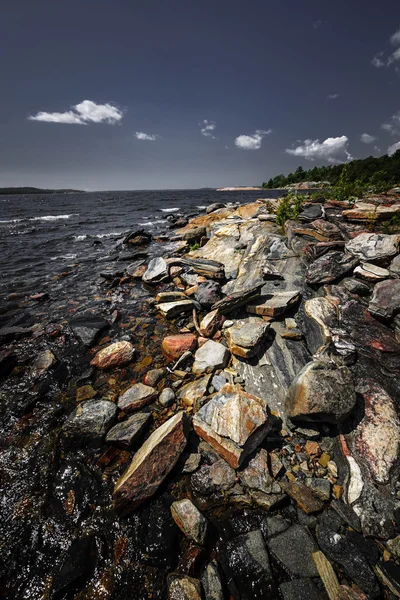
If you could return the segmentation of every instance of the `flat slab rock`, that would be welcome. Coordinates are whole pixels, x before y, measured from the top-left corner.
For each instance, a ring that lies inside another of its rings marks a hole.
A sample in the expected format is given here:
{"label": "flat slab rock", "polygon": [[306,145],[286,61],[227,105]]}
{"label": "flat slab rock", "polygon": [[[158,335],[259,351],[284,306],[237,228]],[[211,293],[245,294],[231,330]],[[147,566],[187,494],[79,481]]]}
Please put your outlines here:
{"label": "flat slab rock", "polygon": [[200,409],[193,419],[194,428],[197,434],[214,448],[233,468],[237,468],[243,461],[245,457],[255,449],[266,436],[271,426],[268,407],[264,401],[257,397],[247,393],[241,389],[227,384],[222,390]]}
{"label": "flat slab rock", "polygon": [[244,358],[254,356],[260,343],[261,343],[269,327],[269,324],[258,318],[250,318],[239,321],[236,321],[234,325],[225,330],[225,337],[233,354],[244,357]]}
{"label": "flat slab rock", "polygon": [[312,514],[321,511],[324,506],[322,502],[314,495],[310,489],[301,483],[293,482],[286,482],[280,481],[279,483],[283,491],[289,495],[298,505],[300,509],[307,514]]}
{"label": "flat slab rock", "polygon": [[218,310],[223,314],[227,314],[233,311],[242,306],[248,304],[252,300],[260,295],[260,292],[265,282],[261,282],[251,288],[238,291],[234,293],[230,294],[226,296],[221,300],[217,302],[212,306],[212,310]]}
{"label": "flat slab rock", "polygon": [[[290,581],[284,583],[280,585],[279,589],[281,593],[283,600],[321,600],[321,596],[319,592],[311,579],[303,578],[305,579],[297,579]],[[334,600],[339,600],[338,596]]]}
{"label": "flat slab rock", "polygon": [[361,233],[355,238],[346,243],[345,247],[348,252],[359,259],[367,262],[378,263],[390,261],[398,252],[400,237],[399,235],[387,235],[380,233]]}
{"label": "flat slab rock", "polygon": [[304,577],[318,577],[318,571],[312,556],[313,552],[318,551],[318,546],[306,527],[295,524],[282,533],[270,540],[268,545],[271,552],[292,575]]}
{"label": "flat slab rock", "polygon": [[91,314],[83,314],[85,315],[78,316],[71,320],[69,324],[75,336],[85,345],[89,347],[94,345],[99,335],[109,327],[109,324],[106,320]]}
{"label": "flat slab rock", "polygon": [[156,308],[167,318],[173,318],[183,313],[190,312],[193,307],[193,302],[188,299],[186,300],[182,300],[174,302],[164,302],[156,305]]}
{"label": "flat slab rock", "polygon": [[358,258],[353,256],[353,255],[341,252],[332,251],[322,256],[313,262],[309,267],[307,271],[306,280],[309,285],[318,285],[324,283],[332,283],[348,273],[353,271],[358,262]]}
{"label": "flat slab rock", "polygon": [[374,292],[368,307],[370,313],[378,317],[386,319],[390,319],[400,312],[400,279],[395,279],[391,280],[385,281],[376,284],[374,288]]}
{"label": "flat slab rock", "polygon": [[137,383],[123,393],[119,398],[118,403],[118,407],[126,413],[133,412],[143,407],[156,397],[158,392],[154,388],[141,383]]}
{"label": "flat slab rock", "polygon": [[131,343],[127,341],[123,341],[119,342],[116,342],[99,351],[89,364],[103,370],[111,368],[125,366],[131,362],[135,351]]}
{"label": "flat slab rock", "polygon": [[353,272],[354,276],[358,277],[364,280],[372,282],[372,283],[386,279],[390,277],[390,272],[386,269],[370,263],[363,262],[363,263],[355,268]]}
{"label": "flat slab rock", "polygon": [[168,265],[162,257],[157,257],[150,260],[149,264],[142,278],[144,282],[149,283],[155,283],[159,282],[168,277]]}
{"label": "flat slab rock", "polygon": [[199,375],[212,372],[217,369],[222,369],[226,367],[229,361],[230,353],[228,349],[223,345],[212,340],[208,340],[205,344],[198,349],[195,354],[195,360],[191,370],[195,375]]}
{"label": "flat slab rock", "polygon": [[106,442],[125,450],[129,450],[137,439],[141,437],[148,424],[151,419],[151,413],[137,413],[125,421],[119,423],[110,429],[106,437]]}
{"label": "flat slab rock", "polygon": [[277,317],[285,313],[288,309],[293,307],[299,302],[301,295],[300,290],[289,290],[263,296],[256,302],[250,303],[247,307],[247,313],[263,316]]}
{"label": "flat slab rock", "polygon": [[62,439],[70,446],[76,447],[89,446],[98,447],[102,445],[107,432],[110,428],[115,420],[117,412],[117,408],[115,404],[106,400],[90,400],[80,403],[79,405],[66,420],[62,428]]}
{"label": "flat slab rock", "polygon": [[179,412],[168,420],[152,433],[135,455],[130,465],[117,482],[114,488],[114,505],[117,512],[123,515],[128,514],[153,495],[177,462],[186,445],[190,426],[190,418],[183,412]]}

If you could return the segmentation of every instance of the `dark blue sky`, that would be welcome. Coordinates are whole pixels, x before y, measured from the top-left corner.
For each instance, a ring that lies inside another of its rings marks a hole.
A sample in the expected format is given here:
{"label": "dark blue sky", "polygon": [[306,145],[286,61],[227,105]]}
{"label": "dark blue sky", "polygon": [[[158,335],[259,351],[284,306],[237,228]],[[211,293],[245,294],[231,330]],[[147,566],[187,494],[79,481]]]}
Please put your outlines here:
{"label": "dark blue sky", "polygon": [[272,175],[293,170],[300,164],[306,167],[385,153],[400,140],[400,32],[400,1],[335,0],[278,0],[200,0],[144,0],[67,0],[3,0],[0,24],[0,186],[23,185],[96,189],[176,188],[260,184]]}

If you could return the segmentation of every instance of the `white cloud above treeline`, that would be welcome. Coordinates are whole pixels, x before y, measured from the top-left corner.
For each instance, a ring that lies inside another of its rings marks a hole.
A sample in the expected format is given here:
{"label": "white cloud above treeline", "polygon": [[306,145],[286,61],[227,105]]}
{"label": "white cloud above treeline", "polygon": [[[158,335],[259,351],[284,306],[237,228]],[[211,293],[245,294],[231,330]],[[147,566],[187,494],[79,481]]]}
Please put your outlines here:
{"label": "white cloud above treeline", "polygon": [[317,139],[315,140],[307,139],[300,145],[294,148],[286,149],[286,153],[296,156],[304,158],[311,161],[318,160],[326,160],[333,164],[342,162],[345,160],[351,160],[353,158],[347,150],[349,140],[347,136],[343,135],[343,136],[332,138],[328,138],[321,142]]}
{"label": "white cloud above treeline", "polygon": [[400,142],[397,142],[390,146],[389,145],[388,151],[388,155],[391,156],[398,150],[400,149]]}
{"label": "white cloud above treeline", "polygon": [[383,124],[382,123],[381,129],[382,129],[388,132],[393,135],[400,135],[400,111],[390,117],[389,121]]}
{"label": "white cloud above treeline", "polygon": [[360,139],[363,143],[367,144],[371,144],[373,142],[377,139],[376,137],[371,135],[367,133],[363,133],[360,137]]}
{"label": "white cloud above treeline", "polygon": [[148,134],[144,132],[137,132],[136,131],[135,136],[138,140],[145,141],[156,141],[158,135],[154,134]]}
{"label": "white cloud above treeline", "polygon": [[272,130],[268,129],[269,130],[256,130],[255,134],[249,135],[239,135],[235,140],[235,145],[239,148],[246,150],[260,150],[264,137],[270,134]]}
{"label": "white cloud above treeline", "polygon": [[89,100],[85,100],[74,106],[70,110],[63,112],[52,112],[52,113],[41,111],[36,114],[28,117],[28,120],[52,123],[71,124],[105,123],[114,124],[120,121],[123,117],[123,111],[108,103],[104,104],[98,104]]}

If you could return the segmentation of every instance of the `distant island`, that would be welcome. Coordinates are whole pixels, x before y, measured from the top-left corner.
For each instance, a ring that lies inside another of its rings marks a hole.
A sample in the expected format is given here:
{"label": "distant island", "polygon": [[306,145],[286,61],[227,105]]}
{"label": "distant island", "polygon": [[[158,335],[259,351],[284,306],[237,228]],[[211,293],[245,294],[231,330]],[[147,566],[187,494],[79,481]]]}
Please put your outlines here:
{"label": "distant island", "polygon": [[7,187],[3,188],[0,188],[0,195],[12,195],[35,194],[48,194],[61,193],[59,194],[68,193],[85,193],[81,190],[69,189],[43,189],[32,187]]}

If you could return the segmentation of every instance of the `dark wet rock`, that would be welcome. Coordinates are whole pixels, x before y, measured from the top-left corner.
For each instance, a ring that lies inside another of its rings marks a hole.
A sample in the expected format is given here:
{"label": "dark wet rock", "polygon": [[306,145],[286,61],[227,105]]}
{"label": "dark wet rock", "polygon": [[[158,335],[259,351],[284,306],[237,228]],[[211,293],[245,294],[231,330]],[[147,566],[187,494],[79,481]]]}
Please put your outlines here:
{"label": "dark wet rock", "polygon": [[363,553],[350,541],[338,533],[333,532],[327,528],[319,527],[317,533],[319,546],[329,559],[340,565],[347,576],[372,598],[380,598],[380,589],[376,578]]}
{"label": "dark wet rock", "polygon": [[323,501],[329,501],[331,494],[331,484],[329,480],[324,478],[312,478],[308,485],[317,498]]}
{"label": "dark wet rock", "polygon": [[318,571],[312,557],[312,553],[319,549],[307,528],[296,524],[269,541],[268,546],[273,555],[278,559],[291,575],[295,575],[303,577],[314,577],[318,576]]}
{"label": "dark wet rock", "polygon": [[133,445],[142,435],[148,424],[151,419],[151,413],[137,413],[125,421],[119,423],[112,428],[108,433],[106,437],[106,442],[122,449],[130,450]]}
{"label": "dark wet rock", "polygon": [[81,585],[87,578],[91,576],[96,566],[98,555],[95,538],[92,534],[88,536],[74,540],[71,545],[62,557],[62,562],[60,567],[56,571],[53,576],[53,584],[52,591],[55,598],[62,597],[68,591],[72,591],[74,586]]}
{"label": "dark wet rock", "polygon": [[304,327],[306,336],[307,344],[311,352],[314,354],[326,347],[332,340],[332,329],[338,326],[338,321],[335,307],[325,297],[316,297],[306,301],[304,305]]}
{"label": "dark wet rock", "polygon": [[135,350],[130,342],[126,341],[122,341],[120,342],[116,342],[100,350],[90,362],[91,366],[95,366],[99,369],[103,370],[116,367],[121,367],[127,365],[132,361]]}
{"label": "dark wet rock", "polygon": [[354,278],[347,278],[342,281],[342,285],[351,293],[356,294],[360,296],[366,296],[371,293],[371,288],[366,284]]}
{"label": "dark wet rock", "polygon": [[115,404],[106,400],[90,400],[79,404],[79,405],[66,420],[62,428],[62,438],[67,445],[73,447],[92,446],[96,447],[101,446],[108,431],[112,425],[116,418],[117,408]]}
{"label": "dark wet rock", "polygon": [[219,310],[223,314],[227,314],[243,306],[248,304],[260,295],[261,289],[265,282],[261,282],[248,289],[244,289],[230,294],[226,296],[221,300],[217,302],[212,306],[212,310]]}
{"label": "dark wet rock", "polygon": [[319,285],[324,283],[328,283],[336,281],[354,269],[358,263],[358,259],[351,255],[346,253],[333,251],[328,253],[314,261],[309,267],[307,271],[306,280],[309,285]]}
{"label": "dark wet rock", "polygon": [[400,279],[394,279],[381,282],[375,285],[373,295],[368,308],[371,314],[377,317],[380,317],[386,319],[390,319],[400,312]]}
{"label": "dark wet rock", "polygon": [[165,494],[144,505],[139,511],[138,516],[140,527],[138,534],[138,541],[143,562],[147,565],[158,568],[171,570],[177,567],[179,555],[179,530],[172,518],[170,509],[171,499],[168,495]]}
{"label": "dark wet rock", "polygon": [[376,566],[377,572],[381,580],[391,591],[396,597],[400,597],[400,566],[392,561],[382,561]]}
{"label": "dark wet rock", "polygon": [[286,290],[261,296],[256,302],[251,302],[247,307],[247,313],[263,316],[276,317],[280,316],[299,303],[301,296],[300,290]]}
{"label": "dark wet rock", "polygon": [[230,489],[234,486],[236,477],[235,472],[224,459],[219,459],[211,465],[204,465],[195,473],[191,477],[191,486],[195,493],[206,496],[216,492],[224,492]]}
{"label": "dark wet rock", "polygon": [[6,378],[10,374],[14,368],[18,364],[18,360],[15,354],[11,351],[7,350],[2,350],[4,351],[0,351],[0,379]]}
{"label": "dark wet rock", "polygon": [[239,600],[263,600],[271,595],[275,593],[276,589],[267,551],[261,531],[257,530],[237,537],[234,540],[219,544],[218,553],[218,559],[223,568],[227,581],[229,589],[234,598]]}
{"label": "dark wet rock", "polygon": [[92,399],[93,398],[97,395],[97,391],[89,384],[88,385],[84,385],[76,389],[76,401],[79,402]]}
{"label": "dark wet rock", "polygon": [[233,468],[237,468],[243,461],[261,442],[265,438],[271,427],[272,423],[266,403],[258,397],[248,394],[239,388],[227,385],[222,390],[200,409],[198,413],[194,416],[193,423],[196,433],[213,447]]}
{"label": "dark wet rock", "polygon": [[130,276],[135,278],[138,268],[144,265],[145,261],[145,258],[141,259],[138,259],[134,261],[126,267],[125,271],[126,275]]}
{"label": "dark wet rock", "polygon": [[147,269],[142,278],[144,282],[148,283],[153,284],[160,282],[167,278],[169,274],[168,265],[162,257],[157,257],[150,260]]}
{"label": "dark wet rock", "polygon": [[224,596],[222,584],[218,566],[216,561],[212,561],[206,565],[202,573],[201,578],[201,582],[203,587],[205,600],[224,600]]}
{"label": "dark wet rock", "polygon": [[296,579],[296,580],[285,582],[280,585],[279,589],[282,595],[283,600],[321,600],[322,597],[311,579]]}
{"label": "dark wet rock", "polygon": [[286,498],[286,495],[282,491],[279,486],[279,484],[275,482],[271,487],[271,492],[266,493],[255,489],[249,489],[249,493],[254,504],[262,508],[263,510],[270,511],[274,510],[279,507]]}
{"label": "dark wet rock", "polygon": [[212,340],[209,340],[195,352],[195,361],[192,368],[192,372],[196,375],[200,375],[206,373],[211,373],[217,369],[222,369],[226,367],[229,361],[230,353],[228,349],[223,345]]}
{"label": "dark wet rock", "polygon": [[328,362],[314,361],[305,366],[293,382],[288,392],[285,405],[287,414],[292,420],[324,422],[338,424],[350,415],[356,404],[356,396],[352,374],[346,366],[338,367]]}
{"label": "dark wet rock", "polygon": [[389,261],[398,253],[399,239],[399,235],[387,235],[379,233],[363,233],[346,243],[346,251],[363,261],[379,264]]}
{"label": "dark wet rock", "polygon": [[172,574],[168,576],[168,600],[202,600],[202,595],[201,584],[199,580],[188,576]]}
{"label": "dark wet rock", "polygon": [[179,412],[154,431],[135,455],[130,465],[117,482],[114,489],[114,499],[116,511],[121,514],[128,514],[153,495],[177,462],[186,445],[190,424],[190,420],[184,412]]}
{"label": "dark wet rock", "polygon": [[17,340],[27,336],[30,336],[33,332],[33,327],[11,326],[0,327],[0,342],[5,342],[13,340]]}
{"label": "dark wet rock", "polygon": [[91,314],[74,317],[69,323],[74,335],[85,345],[89,347],[94,345],[101,333],[102,333],[109,327],[109,323],[106,320]]}
{"label": "dark wet rock", "polygon": [[193,351],[197,346],[197,340],[196,336],[190,333],[185,333],[187,334],[182,334],[166,336],[163,340],[161,346],[162,351],[165,357],[170,361],[174,361],[180,358],[185,352],[189,351]]}
{"label": "dark wet rock", "polygon": [[161,393],[158,400],[161,406],[165,407],[169,407],[172,406],[175,401],[175,392],[170,388],[165,388]]}
{"label": "dark wet rock", "polygon": [[191,501],[190,499],[184,499],[182,500],[173,502],[171,506],[171,513],[175,522],[184,534],[187,537],[197,544],[204,545],[205,543],[208,531],[208,521],[204,516]]}
{"label": "dark wet rock", "polygon": [[177,573],[178,572],[183,575],[187,575],[193,577],[197,576],[200,572],[202,567],[207,559],[207,553],[204,547],[191,543],[188,547],[186,551],[181,555],[177,569]]}
{"label": "dark wet rock", "polygon": [[137,383],[124,392],[119,398],[118,403],[118,407],[122,410],[127,413],[133,412],[141,408],[152,401],[158,394],[157,390],[141,383]]}
{"label": "dark wet rock", "polygon": [[100,277],[101,277],[107,281],[113,281],[120,278],[124,275],[124,270],[123,266],[119,265],[114,265],[109,267],[105,270],[100,272]]}
{"label": "dark wet rock", "polygon": [[356,531],[361,532],[361,525],[359,516],[357,515],[352,507],[340,501],[332,500],[331,504],[331,508],[338,514],[340,518]]}
{"label": "dark wet rock", "polygon": [[194,272],[204,276],[219,280],[224,279],[225,277],[224,265],[221,263],[213,260],[203,259],[195,259],[187,256],[181,260],[182,264],[186,265],[192,268]]}
{"label": "dark wet rock", "polygon": [[285,519],[280,516],[270,516],[266,521],[266,532],[263,528],[263,533],[270,539],[287,530],[291,526],[291,522]]}
{"label": "dark wet rock", "polygon": [[324,505],[313,493],[307,486],[297,482],[288,482],[280,481],[279,484],[284,492],[288,494],[306,514],[310,514],[318,512],[323,509]]}
{"label": "dark wet rock", "polygon": [[140,246],[149,244],[151,242],[152,238],[151,234],[147,232],[142,229],[129,233],[124,239],[123,244],[134,246]]}
{"label": "dark wet rock", "polygon": [[47,349],[39,353],[36,357],[30,370],[30,377],[35,380],[45,373],[58,361],[51,350]]}
{"label": "dark wet rock", "polygon": [[345,535],[348,540],[353,544],[366,556],[368,560],[371,565],[375,565],[378,561],[380,557],[380,553],[378,547],[374,539],[367,538],[357,532],[352,530],[348,530]]}
{"label": "dark wet rock", "polygon": [[220,284],[216,281],[208,281],[198,285],[198,287],[194,295],[196,301],[206,308],[210,308],[214,304],[220,300],[221,294],[221,288]]}
{"label": "dark wet rock", "polygon": [[258,318],[251,318],[238,321],[231,327],[230,327],[225,330],[225,337],[228,343],[231,353],[232,353],[243,358],[248,358],[253,356],[257,353],[269,327],[269,324]]}

